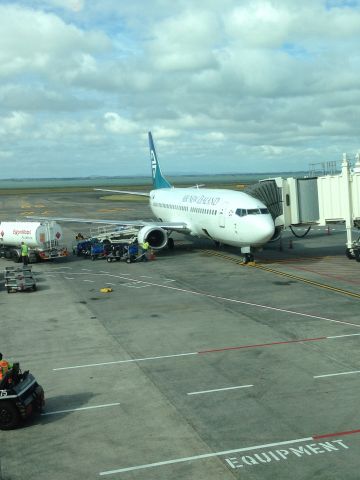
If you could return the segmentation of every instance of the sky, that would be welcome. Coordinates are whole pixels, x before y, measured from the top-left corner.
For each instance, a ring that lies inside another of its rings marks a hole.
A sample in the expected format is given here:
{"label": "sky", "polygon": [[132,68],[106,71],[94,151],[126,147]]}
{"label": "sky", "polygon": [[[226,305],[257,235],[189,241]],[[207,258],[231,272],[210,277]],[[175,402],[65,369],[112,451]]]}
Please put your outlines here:
{"label": "sky", "polygon": [[360,0],[130,0],[0,0],[0,178],[149,175],[150,168],[147,132],[151,129],[164,174],[278,172],[308,170],[309,164],[340,160],[344,151],[353,159],[360,146]]}

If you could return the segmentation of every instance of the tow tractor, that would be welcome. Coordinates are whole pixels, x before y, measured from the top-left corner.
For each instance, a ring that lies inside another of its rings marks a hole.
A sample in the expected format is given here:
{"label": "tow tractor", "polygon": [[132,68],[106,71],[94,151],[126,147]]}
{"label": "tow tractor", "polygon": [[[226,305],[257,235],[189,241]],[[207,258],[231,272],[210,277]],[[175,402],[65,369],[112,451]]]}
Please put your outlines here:
{"label": "tow tractor", "polygon": [[34,376],[28,371],[21,372],[19,363],[14,363],[12,369],[8,370],[0,383],[0,430],[9,430],[17,427],[23,423],[26,419],[37,412],[41,412],[45,403],[43,388],[38,384]]}

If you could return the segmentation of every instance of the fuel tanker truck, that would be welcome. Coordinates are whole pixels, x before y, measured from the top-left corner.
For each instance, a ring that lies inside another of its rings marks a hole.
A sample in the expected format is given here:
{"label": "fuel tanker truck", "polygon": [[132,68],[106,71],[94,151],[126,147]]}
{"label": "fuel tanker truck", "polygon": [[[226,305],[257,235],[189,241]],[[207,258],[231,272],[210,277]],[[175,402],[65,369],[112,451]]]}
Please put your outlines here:
{"label": "fuel tanker truck", "polygon": [[29,248],[29,258],[30,262],[35,262],[43,260],[48,260],[68,256],[67,248],[61,244],[63,234],[60,225],[53,221],[31,222],[10,222],[0,221],[0,256],[19,262],[21,261],[21,243],[24,242]]}

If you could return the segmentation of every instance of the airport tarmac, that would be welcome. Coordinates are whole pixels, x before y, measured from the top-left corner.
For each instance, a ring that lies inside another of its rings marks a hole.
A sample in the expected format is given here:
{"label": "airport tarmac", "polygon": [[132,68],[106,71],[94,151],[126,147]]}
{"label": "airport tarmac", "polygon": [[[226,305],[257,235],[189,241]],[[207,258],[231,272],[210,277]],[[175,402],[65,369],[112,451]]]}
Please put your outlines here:
{"label": "airport tarmac", "polygon": [[[256,267],[240,265],[240,255],[232,248],[214,249],[211,243],[179,236],[174,251],[159,252],[153,262],[130,264],[72,257],[64,260],[34,265],[39,291],[9,294],[1,288],[1,352],[11,361],[19,361],[24,369],[30,369],[44,388],[47,402],[44,413],[17,430],[1,432],[0,480],[117,479],[125,480],[314,479],[359,479],[360,420],[358,414],[360,347],[360,263],[345,258],[345,230],[343,224],[328,228],[314,228],[306,238],[296,238],[286,231],[281,242],[271,244],[258,254]],[[117,219],[151,218],[147,204],[102,200],[98,192],[63,194],[2,196],[0,220],[20,219],[25,215],[51,215]],[[65,229],[68,246],[74,241],[75,234],[86,229],[83,224],[68,224]],[[112,293],[100,293],[102,287],[112,287]],[[0,259],[0,268],[10,264]]]}

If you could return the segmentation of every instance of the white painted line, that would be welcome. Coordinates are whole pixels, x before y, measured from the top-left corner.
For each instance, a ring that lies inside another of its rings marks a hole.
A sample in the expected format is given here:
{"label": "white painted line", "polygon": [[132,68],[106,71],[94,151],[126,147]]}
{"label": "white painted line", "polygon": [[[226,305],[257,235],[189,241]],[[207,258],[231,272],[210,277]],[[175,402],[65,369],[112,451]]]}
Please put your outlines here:
{"label": "white painted line", "polygon": [[144,361],[161,359],[166,358],[170,358],[186,356],[194,355],[198,355],[198,352],[188,352],[190,353],[185,353],[169,355],[152,357],[132,359],[115,361],[98,363],[81,365],[65,367],[54,368],[53,371],[67,370],[72,369],[91,367],[97,366],[101,366],[113,364],[118,364],[136,362]]}
{"label": "white painted line", "polygon": [[106,285],[110,285],[114,286],[117,284],[114,283],[106,282]]}
{"label": "white painted line", "polygon": [[[157,287],[202,297],[210,298],[226,302],[269,310],[294,315],[336,323],[344,325],[348,325],[360,328],[360,324],[356,324],[349,322],[337,320],[321,316],[304,313],[292,310],[284,309],[256,303],[244,301],[236,299],[208,293],[199,291],[176,287],[168,285],[160,284],[154,282],[134,280],[136,282],[145,284],[149,286]],[[124,275],[131,275],[129,274],[122,274],[118,275],[112,274],[108,274],[110,277],[122,279]],[[96,273],[91,274],[95,276],[101,276],[104,274]],[[75,275],[83,275],[85,274],[72,272]],[[131,278],[126,280],[132,280]]]}
{"label": "white painted line", "polygon": [[122,473],[131,471],[140,470],[162,466],[188,462],[193,461],[210,458],[227,455],[235,453],[245,452],[273,447],[313,441],[312,436],[303,438],[280,442],[265,444],[242,448],[224,451],[214,452],[193,456],[180,458],[164,461],[148,464],[141,465],[113,470],[105,471],[99,473],[100,476],[111,475],[117,473]]}
{"label": "white painted line", "polygon": [[91,280],[85,280],[87,279],[83,280],[83,282],[95,283],[95,281]]}
{"label": "white painted line", "polygon": [[329,374],[315,376],[312,378],[322,378],[335,376],[346,375],[355,374],[359,374],[360,372],[360,370],[356,371],[352,371],[344,372],[339,373]]}
{"label": "white painted line", "polygon": [[73,277],[63,277],[68,280],[72,280],[75,278]]}
{"label": "white painted line", "polygon": [[79,411],[94,409],[103,408],[120,405],[120,403],[113,403],[111,404],[106,404],[93,406],[77,408],[72,409],[62,410],[50,412],[46,412],[41,414],[43,416],[59,414],[72,412]]}
{"label": "white painted line", "polygon": [[174,282],[177,280],[171,279],[165,279],[164,282],[167,283]]}
{"label": "white painted line", "polygon": [[228,387],[224,388],[216,389],[201,391],[199,391],[187,393],[187,395],[197,395],[207,393],[217,392],[222,391],[232,390],[246,388],[252,387],[255,385],[245,385],[241,386]]}
{"label": "white painted line", "polygon": [[124,284],[121,286],[125,286],[129,288],[136,288],[138,289],[143,288],[150,287],[150,285],[142,285],[138,286],[140,285],[128,284]]}
{"label": "white painted line", "polygon": [[109,274],[111,272],[100,271],[99,273],[105,274]]}
{"label": "white painted line", "polygon": [[153,278],[151,276],[141,275],[139,276],[142,278]]}
{"label": "white painted line", "polygon": [[[63,266],[59,267],[54,267],[53,271],[54,270],[65,269],[72,269],[73,267],[66,266]],[[60,271],[59,273],[61,273]]]}
{"label": "white painted line", "polygon": [[331,336],[325,337],[328,339],[340,338],[347,337],[356,336],[360,336],[360,333],[356,333],[358,334],[349,334],[345,335]]}
{"label": "white painted line", "polygon": [[83,268],[80,270],[90,272],[92,271],[89,269]]}

